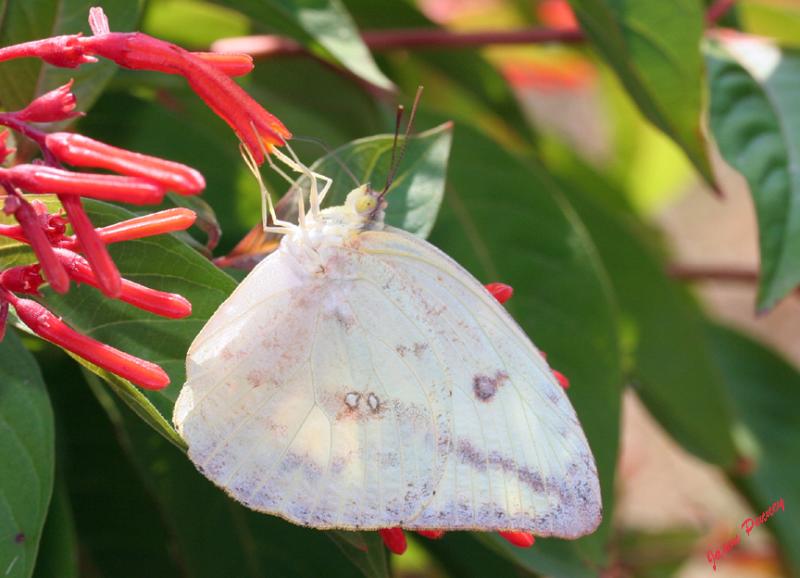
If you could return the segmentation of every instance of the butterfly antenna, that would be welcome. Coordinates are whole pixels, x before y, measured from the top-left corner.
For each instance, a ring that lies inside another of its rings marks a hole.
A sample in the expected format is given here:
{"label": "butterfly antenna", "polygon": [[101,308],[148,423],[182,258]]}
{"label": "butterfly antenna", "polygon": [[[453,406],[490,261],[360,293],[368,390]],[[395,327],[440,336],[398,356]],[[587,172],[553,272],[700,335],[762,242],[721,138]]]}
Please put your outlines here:
{"label": "butterfly antenna", "polygon": [[423,90],[423,86],[419,86],[416,93],[415,97],[403,137],[403,141],[398,150],[398,142],[400,126],[404,110],[402,106],[398,106],[396,117],[396,122],[390,167],[389,173],[387,177],[386,183],[379,197],[382,198],[386,195],[393,182],[406,150],[408,138],[411,131]]}

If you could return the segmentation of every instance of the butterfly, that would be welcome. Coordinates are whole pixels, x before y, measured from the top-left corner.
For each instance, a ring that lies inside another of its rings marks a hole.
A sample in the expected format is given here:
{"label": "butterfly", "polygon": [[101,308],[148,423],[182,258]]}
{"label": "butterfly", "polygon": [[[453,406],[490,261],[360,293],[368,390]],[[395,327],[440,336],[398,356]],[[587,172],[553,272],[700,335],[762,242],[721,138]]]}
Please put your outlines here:
{"label": "butterfly", "polygon": [[601,521],[601,497],[594,458],[571,404],[541,354],[511,316],[469,272],[429,242],[383,223],[391,177],[381,192],[364,185],[351,190],[342,206],[319,208],[332,181],[276,150],[281,160],[310,177],[310,211],[299,197],[299,224],[278,221],[270,202],[271,229],[284,235],[277,249],[258,264],[200,330],[186,356],[187,379],[176,402],[173,421],[188,445],[188,456],[202,473],[246,507],[319,529],[362,529],[523,530],[542,536],[573,538],[592,532]]}

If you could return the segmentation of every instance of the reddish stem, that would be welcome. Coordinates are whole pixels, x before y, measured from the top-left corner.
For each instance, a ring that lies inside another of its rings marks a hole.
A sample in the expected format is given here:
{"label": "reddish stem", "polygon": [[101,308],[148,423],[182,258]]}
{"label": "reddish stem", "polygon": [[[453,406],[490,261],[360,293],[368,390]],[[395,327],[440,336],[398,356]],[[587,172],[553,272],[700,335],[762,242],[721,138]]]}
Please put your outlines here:
{"label": "reddish stem", "polygon": [[716,0],[708,9],[706,13],[706,24],[709,26],[713,26],[728,12],[732,9],[736,2],[736,0]]}
{"label": "reddish stem", "polygon": [[[457,32],[435,28],[381,30],[363,31],[362,36],[365,43],[372,51],[422,48],[439,49],[491,45],[556,43],[580,43],[586,38],[580,29],[559,30],[542,27],[514,30],[492,30],[476,32]],[[256,58],[275,56],[300,55],[307,52],[303,46],[293,40],[284,37],[271,35],[260,35],[220,40],[213,44],[212,50],[223,52],[245,52]]]}

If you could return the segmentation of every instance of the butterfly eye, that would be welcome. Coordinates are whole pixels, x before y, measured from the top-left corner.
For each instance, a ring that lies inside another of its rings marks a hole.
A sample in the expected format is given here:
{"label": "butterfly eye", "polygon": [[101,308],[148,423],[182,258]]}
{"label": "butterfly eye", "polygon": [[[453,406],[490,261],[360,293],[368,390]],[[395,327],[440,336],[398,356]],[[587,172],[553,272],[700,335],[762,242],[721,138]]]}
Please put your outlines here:
{"label": "butterfly eye", "polygon": [[371,211],[376,207],[377,202],[375,198],[370,196],[363,196],[356,201],[356,211],[359,213],[363,213]]}

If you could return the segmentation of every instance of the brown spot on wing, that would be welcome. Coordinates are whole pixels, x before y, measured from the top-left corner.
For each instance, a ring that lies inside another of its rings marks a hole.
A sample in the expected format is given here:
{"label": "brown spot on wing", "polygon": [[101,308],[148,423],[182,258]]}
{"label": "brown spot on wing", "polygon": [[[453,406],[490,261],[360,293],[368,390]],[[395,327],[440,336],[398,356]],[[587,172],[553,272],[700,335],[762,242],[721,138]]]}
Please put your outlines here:
{"label": "brown spot on wing", "polygon": [[499,389],[509,378],[508,374],[504,371],[498,370],[493,377],[485,374],[478,374],[473,377],[473,390],[475,395],[480,401],[487,402],[491,401]]}

